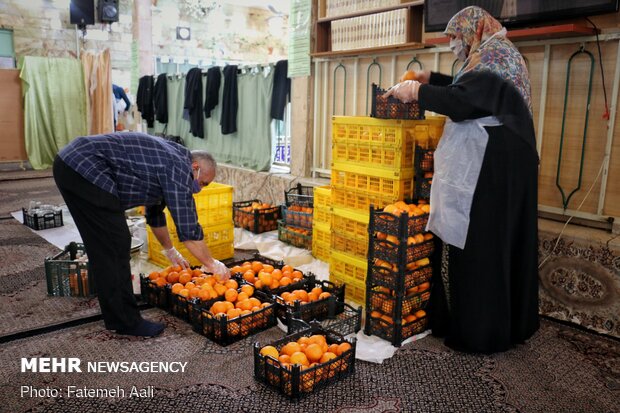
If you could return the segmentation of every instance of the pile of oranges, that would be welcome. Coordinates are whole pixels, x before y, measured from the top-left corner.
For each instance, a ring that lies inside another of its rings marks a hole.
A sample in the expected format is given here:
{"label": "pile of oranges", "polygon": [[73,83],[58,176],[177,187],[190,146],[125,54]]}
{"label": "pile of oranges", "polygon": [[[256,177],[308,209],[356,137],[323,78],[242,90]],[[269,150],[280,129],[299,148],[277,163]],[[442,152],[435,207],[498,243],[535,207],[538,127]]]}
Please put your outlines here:
{"label": "pile of oranges", "polygon": [[219,277],[209,274],[204,273],[199,269],[184,269],[179,266],[170,266],[163,270],[158,272],[153,272],[149,274],[149,279],[159,287],[163,287],[167,285],[171,285],[171,293],[188,298],[198,298],[202,301],[212,300],[223,296],[227,290],[239,288],[237,281],[230,279],[224,282],[220,281]]}
{"label": "pile of oranges", "polygon": [[[402,321],[403,319],[403,325],[406,325],[416,321],[425,317],[427,313],[421,309],[419,310],[415,310],[410,313],[411,314],[403,315]],[[390,324],[394,324],[393,318],[388,315],[376,310],[373,310],[370,315],[374,318],[380,319]]]}
{"label": "pile of oranges", "polygon": [[[408,237],[407,240],[407,245],[409,246],[419,244],[429,240],[433,238],[433,235],[430,233],[418,233]],[[381,241],[385,240],[397,245],[400,243],[399,239],[393,235],[388,235],[381,232],[377,232],[377,239]]]}
{"label": "pile of oranges", "polygon": [[[424,259],[417,260],[407,264],[406,267],[407,270],[412,271],[422,267],[427,266],[430,262],[429,258],[422,258]],[[374,260],[374,265],[380,267],[385,268],[392,271],[398,271],[398,264],[393,264],[387,261],[376,258]]]}
{"label": "pile of oranges", "polygon": [[281,297],[285,303],[292,306],[298,301],[302,304],[306,304],[315,301],[324,299],[330,297],[331,293],[327,292],[323,292],[322,287],[315,287],[309,292],[301,289],[295,290],[291,292],[282,292]]}
{"label": "pile of oranges", "polygon": [[393,204],[386,205],[383,210],[383,211],[394,215],[399,216],[403,213],[407,213],[410,217],[415,216],[419,216],[430,213],[430,205],[422,201],[417,204],[408,204],[403,201],[398,201]]}
{"label": "pile of oranges", "polygon": [[[346,370],[349,367],[344,358],[340,360],[332,362],[329,366],[323,365],[335,359],[352,350],[351,344],[345,341],[340,343],[327,344],[326,336],[317,334],[318,335],[305,336],[301,337],[296,341],[291,341],[282,346],[279,351],[276,347],[270,345],[262,347],[259,354],[264,357],[270,357],[278,361],[281,368],[287,369],[291,369],[293,365],[299,365],[302,372],[300,383],[303,391],[312,391],[316,382],[329,378],[334,377],[337,372]],[[312,369],[316,367],[314,374],[303,374],[304,370]],[[269,378],[269,380],[279,378],[276,374]]]}
{"label": "pile of oranges", "polygon": [[303,277],[302,272],[295,270],[289,265],[284,265],[281,269],[277,269],[272,265],[256,261],[251,262],[247,261],[230,269],[232,274],[241,274],[244,279],[258,289],[272,290],[281,287],[290,285],[302,281]]}

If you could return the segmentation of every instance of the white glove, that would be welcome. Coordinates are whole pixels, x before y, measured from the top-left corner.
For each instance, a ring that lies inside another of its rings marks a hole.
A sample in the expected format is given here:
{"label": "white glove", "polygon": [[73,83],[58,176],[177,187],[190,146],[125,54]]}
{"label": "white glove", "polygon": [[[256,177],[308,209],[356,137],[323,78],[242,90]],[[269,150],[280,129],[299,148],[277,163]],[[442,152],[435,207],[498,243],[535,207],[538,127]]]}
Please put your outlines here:
{"label": "white glove", "polygon": [[205,272],[214,274],[219,275],[221,280],[226,280],[230,278],[230,270],[221,262],[217,260],[213,259],[211,263],[207,265],[203,265],[201,268],[202,271]]}
{"label": "white glove", "polygon": [[189,267],[189,263],[178,250],[174,247],[171,248],[166,250],[162,251],[173,265],[179,265],[183,268],[187,268]]}
{"label": "white glove", "polygon": [[407,103],[418,100],[418,93],[421,83],[417,81],[413,80],[406,80],[391,87],[383,96],[385,98],[393,96],[403,102]]}

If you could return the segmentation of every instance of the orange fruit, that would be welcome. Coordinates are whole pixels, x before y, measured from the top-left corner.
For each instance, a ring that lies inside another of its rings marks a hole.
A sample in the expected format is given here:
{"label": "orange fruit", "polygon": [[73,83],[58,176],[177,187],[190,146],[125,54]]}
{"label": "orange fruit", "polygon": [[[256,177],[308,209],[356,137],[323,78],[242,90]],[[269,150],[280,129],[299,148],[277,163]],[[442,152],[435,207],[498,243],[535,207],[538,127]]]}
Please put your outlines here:
{"label": "orange fruit", "polygon": [[271,273],[274,271],[274,267],[272,265],[264,264],[263,265],[262,271],[266,272]]}
{"label": "orange fruit", "polygon": [[304,337],[300,337],[297,341],[297,343],[301,345],[304,344],[310,344],[309,341],[309,337],[308,337],[302,336]]}
{"label": "orange fruit", "polygon": [[231,302],[235,302],[238,296],[238,294],[236,290],[232,288],[229,288],[225,293],[225,300]]}
{"label": "orange fruit", "polygon": [[269,287],[269,288],[273,290],[273,289],[277,289],[280,285],[279,281],[275,279],[272,279],[272,281]]}
{"label": "orange fruit", "polygon": [[260,309],[261,303],[262,305],[261,301],[254,297],[248,299],[253,308],[255,307],[259,307]]}
{"label": "orange fruit", "polygon": [[338,344],[332,344],[328,346],[328,350],[326,351],[331,352],[335,354],[338,354]]}
{"label": "orange fruit", "polygon": [[292,283],[292,279],[288,277],[284,276],[279,280],[280,286],[286,286],[291,284]]}
{"label": "orange fruit", "polygon": [[198,297],[201,291],[201,289],[197,287],[193,287],[193,288],[189,290],[189,296],[190,298],[194,298]]}
{"label": "orange fruit", "polygon": [[214,314],[225,313],[227,312],[227,307],[224,302],[220,301],[216,301],[211,307],[210,312]]}
{"label": "orange fruit", "polygon": [[234,308],[233,309],[229,309],[226,314],[229,319],[232,319],[237,317],[240,316],[242,310]]}
{"label": "orange fruit", "polygon": [[426,316],[426,312],[423,310],[419,310],[414,313],[414,314],[417,318],[421,318]]}
{"label": "orange fruit", "polygon": [[231,274],[242,273],[244,272],[244,270],[242,266],[235,266],[231,268]]}
{"label": "orange fruit", "polygon": [[244,292],[240,292],[242,293],[238,293],[237,297],[237,301],[243,301],[249,298],[249,296]]}
{"label": "orange fruit", "polygon": [[331,296],[332,295],[328,292],[324,292],[319,295],[319,299],[323,299]]}
{"label": "orange fruit", "polygon": [[228,279],[224,284],[227,288],[231,289],[235,289],[235,291],[238,287],[238,282],[232,279]]}
{"label": "orange fruit", "polygon": [[210,299],[211,297],[211,296],[210,292],[206,289],[201,289],[198,295],[199,299],[202,301],[206,301]]}
{"label": "orange fruit", "polygon": [[192,275],[195,277],[199,277],[203,275],[204,274],[201,270],[197,268],[197,269],[192,270]]}
{"label": "orange fruit", "polygon": [[410,70],[408,70],[404,72],[400,79],[401,83],[402,81],[411,80],[417,80],[417,76],[415,72]]}
{"label": "orange fruit", "polygon": [[298,343],[294,342],[290,342],[283,346],[280,352],[287,355],[292,356],[293,353],[301,351],[301,347]]}
{"label": "orange fruit", "polygon": [[260,354],[265,357],[268,356],[278,359],[279,355],[278,351],[275,347],[271,346],[265,346],[260,350]]}
{"label": "orange fruit", "polygon": [[418,286],[418,291],[421,292],[427,290],[429,287],[430,289],[430,282],[424,282]]}
{"label": "orange fruit", "polygon": [[337,355],[333,353],[329,352],[325,352],[320,359],[319,363],[324,363],[337,357]]}
{"label": "orange fruit", "polygon": [[281,270],[284,274],[284,272],[288,272],[292,273],[294,269],[293,268],[292,266],[288,265],[284,265]]}
{"label": "orange fruit", "polygon": [[337,354],[339,356],[352,348],[350,344],[348,342],[344,342],[340,344],[339,343],[337,352],[334,354]]}
{"label": "orange fruit", "polygon": [[290,355],[290,363],[294,365],[297,364],[307,366],[309,365],[309,361],[305,353],[301,352],[302,351],[297,351]]}
{"label": "orange fruit", "polygon": [[245,280],[251,283],[254,283],[255,281],[255,275],[254,271],[250,269],[245,272],[244,271],[243,277]]}
{"label": "orange fruit", "polygon": [[191,281],[192,277],[192,276],[186,273],[182,273],[184,274],[179,274],[179,277],[178,282],[184,284],[186,284]]}
{"label": "orange fruit", "polygon": [[274,269],[271,273],[273,278],[278,280],[279,282],[282,277],[283,276],[282,271],[278,269]]}
{"label": "orange fruit", "polygon": [[179,273],[175,272],[171,272],[166,276],[166,280],[170,283],[173,284],[178,282],[179,280]]}
{"label": "orange fruit", "polygon": [[249,298],[250,297],[254,294],[254,287],[246,284],[241,286],[241,292],[246,294]]}
{"label": "orange fruit", "polygon": [[301,278],[299,279],[303,278],[303,275],[301,271],[296,270],[295,269],[292,273],[293,280],[295,278]]}
{"label": "orange fruit", "polygon": [[149,275],[149,279],[151,280],[155,280],[159,278],[160,277],[160,273],[158,272],[151,272]]}
{"label": "orange fruit", "polygon": [[258,277],[261,282],[266,286],[270,286],[272,283],[273,279],[271,274],[266,272],[262,272],[262,271],[258,273]]}
{"label": "orange fruit", "polygon": [[167,283],[167,281],[165,277],[159,277],[161,278],[157,278],[155,282],[158,287],[162,287],[166,285]]}
{"label": "orange fruit", "polygon": [[324,336],[322,335],[313,335],[309,337],[309,343],[314,343],[319,344],[321,345],[326,344],[326,340]]}
{"label": "orange fruit", "polygon": [[405,317],[405,321],[408,323],[410,323],[417,320],[417,317],[415,315],[411,314],[410,314]]}
{"label": "orange fruit", "polygon": [[323,354],[323,352],[321,346],[317,344],[313,343],[309,344],[308,344],[304,351],[308,361],[312,362],[316,362],[320,360]]}
{"label": "orange fruit", "polygon": [[262,263],[258,261],[253,261],[251,264],[251,269],[256,273],[260,272],[263,268],[263,263]]}
{"label": "orange fruit", "polygon": [[190,296],[189,295],[189,290],[185,288],[184,288],[180,290],[178,294],[181,296],[186,297]]}
{"label": "orange fruit", "polygon": [[302,301],[307,302],[309,297],[307,291],[303,290],[296,290],[292,292]]}
{"label": "orange fruit", "polygon": [[176,284],[172,285],[171,291],[173,294],[177,294],[184,288],[183,284],[178,283],[174,283]]}
{"label": "orange fruit", "polygon": [[281,363],[285,363],[290,364],[290,356],[288,355],[283,354],[278,357],[278,359],[280,362]]}

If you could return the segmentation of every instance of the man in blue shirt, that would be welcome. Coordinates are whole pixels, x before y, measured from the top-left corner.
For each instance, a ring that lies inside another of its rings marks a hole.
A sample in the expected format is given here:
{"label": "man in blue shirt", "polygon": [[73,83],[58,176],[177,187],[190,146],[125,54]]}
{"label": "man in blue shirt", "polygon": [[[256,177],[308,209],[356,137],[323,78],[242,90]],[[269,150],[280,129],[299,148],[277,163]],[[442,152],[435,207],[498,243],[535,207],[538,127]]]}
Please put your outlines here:
{"label": "man in blue shirt", "polygon": [[130,254],[131,236],[125,219],[125,210],[137,206],[146,205],[146,219],[156,237],[165,249],[165,253],[173,265],[188,266],[187,260],[173,247],[167,228],[163,209],[167,206],[176,225],[178,237],[193,255],[203,263],[203,270],[218,274],[223,278],[229,278],[229,270],[220,262],[213,259],[203,239],[203,231],[198,222],[193,196],[214,179],[216,171],[216,162],[207,151],[190,151],[176,143],[141,133],[114,133],[103,135],[78,137],[60,151],[54,162],[54,178],[80,233],[87,252],[106,328],[122,334],[141,336],[155,336],[163,331],[164,325],[142,319],[132,290],[130,266]]}

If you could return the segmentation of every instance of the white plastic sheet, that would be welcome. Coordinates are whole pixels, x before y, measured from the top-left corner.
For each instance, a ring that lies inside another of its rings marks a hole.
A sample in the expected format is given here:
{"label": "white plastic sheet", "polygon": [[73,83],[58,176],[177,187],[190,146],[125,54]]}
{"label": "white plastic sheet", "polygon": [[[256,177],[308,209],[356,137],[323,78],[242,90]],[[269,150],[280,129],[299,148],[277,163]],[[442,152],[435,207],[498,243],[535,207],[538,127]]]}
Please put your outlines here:
{"label": "white plastic sheet", "polygon": [[447,243],[463,249],[466,241],[474,192],[476,188],[489,136],[483,126],[497,126],[501,123],[494,117],[486,117],[478,119],[463,121],[458,123],[447,121],[444,127],[444,132],[434,155],[435,170],[432,183],[430,200],[431,210],[426,230],[434,233]]}

